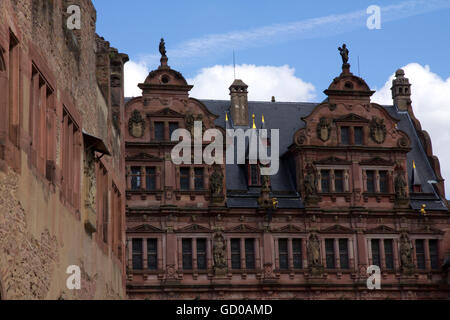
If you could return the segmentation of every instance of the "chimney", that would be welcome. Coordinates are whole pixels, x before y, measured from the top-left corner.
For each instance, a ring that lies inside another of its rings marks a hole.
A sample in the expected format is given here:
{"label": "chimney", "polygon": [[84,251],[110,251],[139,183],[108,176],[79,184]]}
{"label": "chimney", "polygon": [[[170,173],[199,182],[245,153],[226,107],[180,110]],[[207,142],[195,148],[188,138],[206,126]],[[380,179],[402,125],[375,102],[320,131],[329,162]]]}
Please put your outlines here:
{"label": "chimney", "polygon": [[236,79],[230,87],[231,105],[231,114],[234,126],[249,126],[248,101],[248,90],[247,92],[248,86],[241,80]]}
{"label": "chimney", "polygon": [[394,104],[398,109],[403,111],[407,111],[409,106],[411,105],[411,85],[408,78],[404,78],[405,74],[404,70],[400,69],[396,72],[395,78],[396,77],[393,81],[392,89],[391,87]]}

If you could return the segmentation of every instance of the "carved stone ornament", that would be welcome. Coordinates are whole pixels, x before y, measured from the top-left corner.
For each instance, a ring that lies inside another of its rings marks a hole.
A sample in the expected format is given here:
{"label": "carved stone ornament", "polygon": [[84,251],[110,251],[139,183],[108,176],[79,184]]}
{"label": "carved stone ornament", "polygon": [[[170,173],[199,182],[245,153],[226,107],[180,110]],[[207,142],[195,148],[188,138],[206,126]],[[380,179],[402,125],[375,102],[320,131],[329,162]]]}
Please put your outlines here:
{"label": "carved stone ornament", "polygon": [[396,176],[394,184],[395,186],[395,190],[396,198],[400,200],[407,199],[407,184],[404,176],[404,172],[399,170]]}
{"label": "carved stone ornament", "polygon": [[304,179],[304,183],[305,195],[307,197],[311,196],[316,195],[317,191],[317,184],[316,173],[314,168],[311,163],[306,166],[306,174]]}
{"label": "carved stone ornament", "polygon": [[317,133],[318,137],[321,141],[326,142],[330,139],[331,128],[331,124],[329,120],[325,118],[321,118],[319,123],[317,127]]}
{"label": "carved stone ornament", "polygon": [[85,206],[92,208],[95,212],[96,204],[96,192],[97,194],[96,185],[96,180],[95,163],[94,152],[87,152],[86,157],[84,171],[86,179],[86,195]]}
{"label": "carved stone ornament", "polygon": [[386,138],[387,132],[386,126],[383,119],[375,117],[373,117],[370,123],[370,131],[371,137],[376,143],[380,144],[384,143]]}
{"label": "carved stone ornament", "polygon": [[198,121],[202,122],[202,135],[206,130],[205,123],[204,123],[202,114],[196,115],[195,115],[188,113],[185,119],[186,129],[190,132],[193,137],[194,135],[194,126],[196,121]]}
{"label": "carved stone ornament", "polygon": [[213,251],[214,261],[214,268],[216,275],[225,275],[227,272],[226,250],[226,244],[224,236],[220,233],[216,233],[214,237]]}
{"label": "carved stone ornament", "polygon": [[308,259],[310,267],[318,267],[322,265],[321,262],[320,246],[320,242],[316,233],[314,233],[310,235],[308,242],[308,248],[307,246],[308,252]]}
{"label": "carved stone ornament", "polygon": [[414,268],[414,266],[412,254],[412,245],[407,233],[403,232],[401,236],[400,241],[400,256],[402,271],[405,273],[411,273]]}
{"label": "carved stone ornament", "polygon": [[145,128],[145,122],[141,114],[138,110],[134,110],[130,119],[129,122],[128,126],[130,135],[136,138],[142,138],[144,134]]}
{"label": "carved stone ornament", "polygon": [[215,197],[219,197],[223,195],[223,182],[224,176],[220,167],[216,165],[212,174],[210,178],[210,191],[212,196]]}

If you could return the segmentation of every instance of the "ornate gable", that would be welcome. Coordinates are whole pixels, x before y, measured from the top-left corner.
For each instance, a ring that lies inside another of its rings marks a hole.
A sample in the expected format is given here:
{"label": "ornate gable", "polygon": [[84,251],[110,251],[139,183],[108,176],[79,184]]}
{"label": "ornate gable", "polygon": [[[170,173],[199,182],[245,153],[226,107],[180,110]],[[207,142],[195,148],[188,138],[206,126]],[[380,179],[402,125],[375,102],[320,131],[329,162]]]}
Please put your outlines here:
{"label": "ornate gable", "polygon": [[126,161],[144,161],[142,162],[149,161],[153,162],[157,161],[159,162],[164,161],[160,158],[143,152],[140,153],[135,155],[130,155],[126,157]]}
{"label": "ornate gable", "polygon": [[147,116],[150,117],[156,117],[160,118],[164,117],[169,118],[185,118],[185,115],[184,115],[173,110],[169,108],[165,108],[163,109],[153,113],[147,113]]}
{"label": "ornate gable", "polygon": [[300,227],[290,224],[285,226],[284,226],[278,229],[277,232],[286,233],[290,233],[305,232]]}
{"label": "ornate gable", "polygon": [[382,225],[366,231],[364,232],[367,234],[395,234],[400,233],[394,229],[384,225]]}
{"label": "ornate gable", "polygon": [[364,160],[360,162],[360,165],[364,165],[379,166],[393,166],[394,164],[392,161],[383,159],[379,157],[375,157],[375,158]]}
{"label": "ornate gable", "polygon": [[250,232],[257,232],[261,231],[257,229],[244,224],[242,224],[231,228],[227,230],[226,231],[226,232],[233,233]]}
{"label": "ornate gable", "polygon": [[353,113],[346,115],[335,120],[335,122],[352,122],[365,123],[369,123],[369,120],[363,117]]}
{"label": "ornate gable", "polygon": [[335,225],[330,227],[322,229],[320,232],[323,233],[331,233],[335,234],[336,233],[344,233],[346,234],[351,233],[355,233],[355,231],[349,228],[339,225]]}
{"label": "ornate gable", "polygon": [[196,224],[192,224],[181,228],[175,231],[178,233],[211,233],[212,231],[210,229],[200,225]]}
{"label": "ornate gable", "polygon": [[127,229],[127,232],[142,233],[160,233],[164,231],[154,226],[148,224],[144,224],[136,227],[130,228]]}
{"label": "ornate gable", "polygon": [[319,165],[350,165],[351,163],[351,161],[349,161],[332,156],[332,157],[327,158],[319,160],[314,162],[314,164]]}

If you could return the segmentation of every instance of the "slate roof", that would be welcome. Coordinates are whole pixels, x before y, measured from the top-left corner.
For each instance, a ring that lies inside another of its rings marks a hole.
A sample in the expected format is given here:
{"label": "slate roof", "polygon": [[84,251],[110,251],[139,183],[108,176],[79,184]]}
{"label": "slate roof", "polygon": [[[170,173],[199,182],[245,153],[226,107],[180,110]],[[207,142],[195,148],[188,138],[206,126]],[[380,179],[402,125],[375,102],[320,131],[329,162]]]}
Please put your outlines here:
{"label": "slate roof", "polygon": [[[422,205],[426,203],[428,211],[439,210],[447,210],[445,206],[429,181],[437,180],[436,176],[427,157],[408,112],[402,112],[393,106],[383,106],[393,117],[400,120],[398,128],[407,133],[411,140],[411,150],[407,156],[408,160],[407,169],[410,177],[413,169],[413,161],[415,161],[422,187],[423,194],[411,194],[411,207],[416,210],[420,209]],[[280,128],[280,156],[286,153],[293,142],[294,134],[306,125],[300,118],[307,117],[319,103],[262,102],[249,102],[249,114],[255,114],[258,128],[261,121],[262,114],[264,114],[267,128]],[[295,181],[295,173],[292,162],[283,156],[280,162],[280,172],[271,178],[272,190],[280,201],[279,208],[301,208],[305,206],[296,190]],[[256,200],[260,193],[249,190],[246,181],[246,173],[243,167],[236,165],[227,165],[226,172],[229,207],[257,207]],[[216,125],[226,128],[225,115],[226,111],[230,116],[230,102],[226,100],[201,100],[210,111],[220,117],[216,121]],[[242,195],[243,190],[247,190],[246,196]],[[235,192],[241,191],[240,195]]]}

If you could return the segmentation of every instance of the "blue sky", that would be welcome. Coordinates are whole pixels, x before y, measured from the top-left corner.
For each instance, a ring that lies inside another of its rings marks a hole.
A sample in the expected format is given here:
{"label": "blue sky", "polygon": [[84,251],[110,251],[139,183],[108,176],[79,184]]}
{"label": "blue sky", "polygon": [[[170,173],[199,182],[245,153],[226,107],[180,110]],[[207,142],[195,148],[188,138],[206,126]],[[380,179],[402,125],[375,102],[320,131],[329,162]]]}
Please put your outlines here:
{"label": "blue sky", "polygon": [[[195,55],[184,58],[171,57],[170,64],[188,78],[193,77],[200,69],[218,64],[223,65],[232,63],[232,50],[236,50],[236,60],[238,64],[273,65],[277,66],[287,64],[296,70],[296,75],[314,84],[320,93],[319,97],[339,71],[340,58],[336,48],[344,42],[350,47],[353,72],[357,74],[357,59],[359,55],[361,74],[372,87],[380,88],[390,74],[398,68],[412,62],[429,65],[433,71],[445,78],[450,77],[450,36],[450,1],[430,1],[436,3],[436,10],[420,14],[427,1],[412,1],[412,7],[416,7],[419,14],[408,17],[401,17],[394,21],[382,22],[382,30],[369,30],[365,25],[365,20],[361,20],[356,24],[344,28],[354,28],[335,35],[327,29],[311,35],[312,39],[308,39],[305,33],[298,37],[294,35],[270,38],[255,45],[242,45],[242,42],[235,44],[231,41],[229,47],[211,51],[207,54]],[[132,60],[138,61],[149,55],[157,54],[159,38],[165,37],[169,54],[172,49],[182,49],[182,44],[192,39],[198,39],[213,34],[241,33],[258,28],[341,14],[346,14],[366,9],[371,5],[387,6],[404,3],[409,1],[270,1],[266,0],[252,1],[219,1],[215,0],[177,1],[160,1],[134,0],[126,2],[101,0],[93,0],[98,12],[97,23],[97,32],[110,41],[112,45],[129,54]],[[156,65],[150,62],[150,67]]]}
{"label": "blue sky", "polygon": [[[404,68],[412,84],[412,97],[414,112],[431,136],[435,153],[441,161],[442,172],[446,182],[447,195],[450,194],[450,81],[450,0],[333,1],[261,0],[257,1],[213,0],[177,1],[173,0],[159,1],[140,0],[124,1],[93,0],[97,10],[97,32],[122,52],[127,53],[131,60],[126,66],[125,80],[126,96],[136,96],[141,94],[136,84],[144,81],[148,72],[159,65],[158,45],[161,37],[165,37],[170,66],[181,72],[194,87],[190,95],[202,99],[229,99],[227,89],[233,80],[233,49],[236,55],[237,77],[243,79],[249,86],[249,99],[269,101],[275,95],[278,101],[308,101],[321,102],[325,97],[323,92],[341,71],[341,59],[337,48],[345,42],[349,47],[352,72],[364,78],[371,88],[378,91],[373,98],[374,103],[392,104],[390,89],[393,75],[398,68]],[[381,7],[381,30],[368,30],[366,22],[370,15],[365,12],[371,4]]]}

